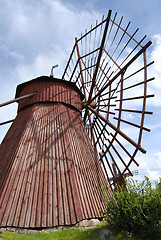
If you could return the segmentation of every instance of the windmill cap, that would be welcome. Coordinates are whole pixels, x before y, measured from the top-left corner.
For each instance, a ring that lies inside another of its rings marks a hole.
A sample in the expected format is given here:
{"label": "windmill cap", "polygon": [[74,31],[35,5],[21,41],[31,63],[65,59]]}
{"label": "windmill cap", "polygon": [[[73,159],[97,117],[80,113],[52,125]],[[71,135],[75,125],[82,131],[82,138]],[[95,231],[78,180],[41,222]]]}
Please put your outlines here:
{"label": "windmill cap", "polygon": [[62,79],[50,77],[48,76],[41,76],[36,78],[35,78],[31,80],[25,82],[18,85],[16,89],[16,93],[15,98],[18,98],[20,96],[20,92],[24,89],[23,88],[31,83],[45,81],[49,81],[56,82],[65,83],[65,84],[73,87],[75,91],[77,91],[80,96],[81,100],[85,99],[84,98],[84,96],[80,89],[77,87],[75,83]]}

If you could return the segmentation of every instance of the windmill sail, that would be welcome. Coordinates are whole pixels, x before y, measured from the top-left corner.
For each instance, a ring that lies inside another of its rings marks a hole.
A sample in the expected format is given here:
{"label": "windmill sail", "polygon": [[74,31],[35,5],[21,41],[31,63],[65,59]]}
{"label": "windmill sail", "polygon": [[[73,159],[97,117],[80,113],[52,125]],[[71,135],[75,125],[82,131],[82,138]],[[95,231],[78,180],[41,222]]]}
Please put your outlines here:
{"label": "windmill sail", "polygon": [[[68,61],[62,77],[76,84],[82,91],[85,97],[83,115],[83,119],[86,125],[93,144],[98,152],[100,160],[104,169],[107,174],[107,178],[115,176],[111,166],[114,162],[120,177],[127,173],[132,175],[130,168],[132,164],[138,165],[135,159],[138,150],[145,154],[146,150],[141,145],[142,133],[151,130],[144,126],[144,119],[146,115],[152,114],[152,112],[146,110],[146,104],[147,100],[155,95],[148,93],[148,83],[155,78],[148,78],[148,69],[154,62],[147,63],[146,50],[151,44],[151,41],[146,41],[146,36],[139,39],[137,36],[139,29],[137,29],[132,33],[130,29],[130,21],[126,26],[122,18],[118,20],[117,13],[113,16],[111,11],[109,11],[107,18],[103,18],[101,22],[96,21],[96,25],[91,27],[91,29],[82,34],[80,38],[75,40],[75,44]],[[90,103],[95,101],[96,109],[91,108]]]}

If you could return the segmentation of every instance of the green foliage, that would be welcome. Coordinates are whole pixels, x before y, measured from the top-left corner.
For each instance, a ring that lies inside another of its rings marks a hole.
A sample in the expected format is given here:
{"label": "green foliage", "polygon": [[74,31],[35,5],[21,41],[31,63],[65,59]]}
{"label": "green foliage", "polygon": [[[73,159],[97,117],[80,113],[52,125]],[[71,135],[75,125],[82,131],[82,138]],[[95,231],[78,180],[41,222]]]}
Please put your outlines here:
{"label": "green foliage", "polygon": [[109,200],[105,195],[105,200],[106,208],[105,212],[106,220],[112,228],[116,229],[119,231],[126,231],[133,234],[135,236],[139,236],[139,238],[148,239],[161,239],[161,225],[159,224],[161,220],[161,189],[160,184],[156,185],[155,189],[153,189],[148,177],[145,177],[144,182],[140,183],[136,180],[130,179],[126,180],[127,191],[124,191],[123,187],[118,187],[114,192],[114,196]]}

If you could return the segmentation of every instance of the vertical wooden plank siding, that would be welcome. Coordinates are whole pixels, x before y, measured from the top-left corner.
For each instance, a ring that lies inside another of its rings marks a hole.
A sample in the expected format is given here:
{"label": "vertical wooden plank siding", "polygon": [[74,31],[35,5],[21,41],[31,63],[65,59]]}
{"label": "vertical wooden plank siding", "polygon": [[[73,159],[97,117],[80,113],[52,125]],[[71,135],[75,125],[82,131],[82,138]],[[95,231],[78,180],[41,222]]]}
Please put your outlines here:
{"label": "vertical wooden plank siding", "polygon": [[104,210],[103,195],[100,189],[102,182],[106,187],[108,184],[101,166],[83,123],[81,115],[81,101],[83,97],[79,91],[73,85],[61,80],[55,80],[48,77],[41,77],[25,83],[18,86],[16,95],[21,96],[28,93],[37,91],[36,95],[29,99],[25,99],[19,102],[18,114],[2,143],[0,147],[0,226],[10,226],[26,228],[41,228],[52,227],[60,225],[68,225],[75,224],[84,219],[97,218],[102,216],[100,210]]}

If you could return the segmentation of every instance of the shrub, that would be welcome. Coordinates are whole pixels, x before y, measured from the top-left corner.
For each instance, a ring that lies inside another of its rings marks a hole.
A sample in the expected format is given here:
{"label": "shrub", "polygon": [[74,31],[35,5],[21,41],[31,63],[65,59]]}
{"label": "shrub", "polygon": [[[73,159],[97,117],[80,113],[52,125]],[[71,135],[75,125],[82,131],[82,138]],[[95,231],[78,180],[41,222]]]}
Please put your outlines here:
{"label": "shrub", "polygon": [[125,191],[123,187],[117,187],[112,198],[108,199],[105,195],[105,201],[106,207],[105,214],[105,218],[108,223],[111,227],[120,231],[126,231],[131,233],[136,236],[138,236],[144,239],[161,239],[159,236],[161,233],[161,225],[159,224],[161,220],[161,191],[160,184],[156,185],[154,190],[148,177],[144,177],[146,178],[140,183],[136,180],[131,179],[125,180],[126,182],[127,191]]}

